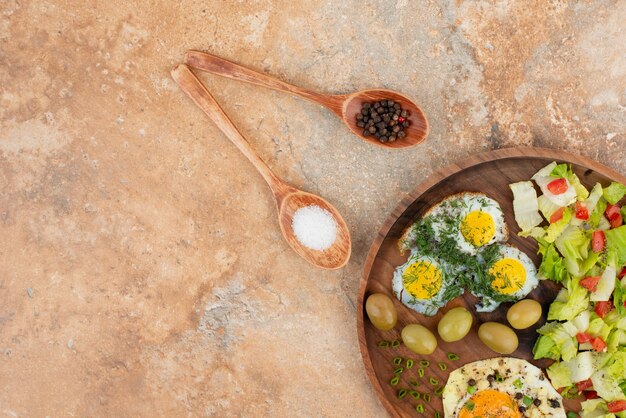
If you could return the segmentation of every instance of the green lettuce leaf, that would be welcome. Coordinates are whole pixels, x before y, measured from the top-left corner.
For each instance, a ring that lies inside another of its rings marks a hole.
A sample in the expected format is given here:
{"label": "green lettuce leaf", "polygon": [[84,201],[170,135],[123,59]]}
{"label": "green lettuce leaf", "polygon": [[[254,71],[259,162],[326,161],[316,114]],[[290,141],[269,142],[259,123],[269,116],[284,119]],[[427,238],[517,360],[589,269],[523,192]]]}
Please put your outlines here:
{"label": "green lettuce leaf", "polygon": [[572,386],[573,383],[570,376],[570,370],[564,362],[555,362],[547,369],[547,373],[554,388],[560,388]]}
{"label": "green lettuce leaf", "polygon": [[620,183],[612,182],[608,187],[604,188],[603,195],[607,202],[611,204],[615,204],[623,198],[626,194],[626,186]]}
{"label": "green lettuce leaf", "polygon": [[589,299],[587,290],[579,285],[580,278],[571,278],[566,281],[563,289],[561,289],[553,303],[550,306],[548,314],[548,320],[555,320],[568,321],[573,319],[589,306]]}
{"label": "green lettuce leaf", "polygon": [[590,215],[589,221],[588,221],[592,228],[597,229],[600,224],[601,220],[605,219],[604,215],[605,209],[606,211],[607,204],[606,200],[600,199],[595,206],[593,210]]}
{"label": "green lettuce leaf", "polygon": [[617,351],[612,355],[608,364],[594,373],[591,378],[593,383],[594,388],[600,397],[607,401],[611,401],[621,399],[626,399],[626,396],[621,389],[620,384],[626,375],[626,351]]}
{"label": "green lettuce leaf", "polygon": [[572,212],[570,208],[566,207],[560,220],[549,225],[546,231],[546,235],[542,238],[549,242],[554,242],[557,238],[565,229],[568,225],[572,218]]}
{"label": "green lettuce leaf", "polygon": [[616,265],[623,266],[626,262],[626,225],[605,231],[606,243],[607,249],[615,251],[618,260]]}
{"label": "green lettuce leaf", "polygon": [[533,349],[534,359],[549,358],[549,359],[558,360],[560,359],[560,353],[558,347],[556,347],[556,344],[552,338],[548,336],[540,336],[537,340],[535,344]]}
{"label": "green lettuce leaf", "polygon": [[568,273],[564,263],[564,259],[559,254],[556,249],[554,244],[539,240],[539,254],[542,255],[542,261],[539,268],[539,273],[546,278],[554,281],[560,283],[566,280],[568,276]]}

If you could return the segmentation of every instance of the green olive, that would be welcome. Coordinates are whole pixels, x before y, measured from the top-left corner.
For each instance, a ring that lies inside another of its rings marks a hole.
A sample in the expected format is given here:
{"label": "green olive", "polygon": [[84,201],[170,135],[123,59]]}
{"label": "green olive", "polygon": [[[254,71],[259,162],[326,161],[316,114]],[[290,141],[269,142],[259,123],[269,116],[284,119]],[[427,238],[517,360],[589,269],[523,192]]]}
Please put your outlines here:
{"label": "green olive", "polygon": [[382,293],[376,293],[368,296],[365,307],[368,317],[374,326],[378,329],[386,331],[391,329],[396,325],[397,319],[397,312],[392,300],[386,295]]}
{"label": "green olive", "polygon": [[446,312],[439,322],[438,325],[438,333],[442,340],[448,342],[452,342],[460,340],[467,335],[471,328],[473,320],[472,314],[465,307],[457,307]]}
{"label": "green olive", "polygon": [[426,355],[431,354],[434,352],[437,346],[437,341],[435,335],[430,330],[423,326],[418,324],[409,324],[404,327],[401,333],[403,343],[410,349],[418,354]]}
{"label": "green olive", "polygon": [[507,319],[511,326],[516,329],[524,329],[529,327],[536,323],[541,318],[542,312],[542,307],[537,301],[530,299],[524,299],[514,304],[507,312]]}
{"label": "green olive", "polygon": [[515,332],[509,326],[494,322],[486,322],[479,327],[478,334],[479,338],[487,347],[500,354],[510,354],[516,350],[518,346],[518,338]]}

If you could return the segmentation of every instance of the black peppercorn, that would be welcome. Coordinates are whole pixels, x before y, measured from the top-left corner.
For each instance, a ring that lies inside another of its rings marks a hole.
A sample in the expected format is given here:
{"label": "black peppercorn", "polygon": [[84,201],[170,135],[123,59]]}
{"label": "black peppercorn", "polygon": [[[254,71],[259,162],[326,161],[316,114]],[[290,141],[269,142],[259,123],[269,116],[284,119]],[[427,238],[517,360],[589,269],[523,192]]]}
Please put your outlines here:
{"label": "black peppercorn", "polygon": [[535,400],[534,398],[533,404],[538,407],[539,406],[540,406],[542,402],[541,401],[540,399],[536,398]]}

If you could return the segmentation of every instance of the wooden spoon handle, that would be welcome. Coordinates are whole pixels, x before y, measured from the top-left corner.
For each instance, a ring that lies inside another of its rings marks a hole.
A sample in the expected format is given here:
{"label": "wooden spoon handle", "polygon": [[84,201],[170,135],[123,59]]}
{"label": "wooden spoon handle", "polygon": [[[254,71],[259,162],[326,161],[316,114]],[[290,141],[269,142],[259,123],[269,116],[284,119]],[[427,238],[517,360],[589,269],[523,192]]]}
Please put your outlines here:
{"label": "wooden spoon handle", "polygon": [[303,88],[295,86],[258,72],[252,70],[222,58],[206,53],[193,50],[185,52],[184,63],[191,67],[229,78],[265,87],[284,92],[290,93],[325,106],[337,114],[342,118],[342,105],[346,96],[338,95],[325,95]]}
{"label": "wooden spoon handle", "polygon": [[275,194],[275,195],[290,187],[276,177],[266,164],[261,160],[238,130],[203,84],[189,68],[185,64],[180,64],[172,69],[171,74],[173,78],[181,88],[209,117],[249,160],[259,171]]}

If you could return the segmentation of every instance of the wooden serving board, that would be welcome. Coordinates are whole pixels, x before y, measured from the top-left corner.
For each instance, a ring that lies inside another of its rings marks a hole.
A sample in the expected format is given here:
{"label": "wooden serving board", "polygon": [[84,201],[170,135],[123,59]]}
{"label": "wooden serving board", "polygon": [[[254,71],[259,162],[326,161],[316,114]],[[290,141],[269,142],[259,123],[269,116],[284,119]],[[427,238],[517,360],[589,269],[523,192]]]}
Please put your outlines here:
{"label": "wooden serving board", "polygon": [[[476,155],[436,172],[422,183],[402,201],[388,218],[375,238],[366,259],[358,296],[357,319],[358,337],[364,366],[376,393],[391,416],[420,416],[433,417],[438,410],[443,418],[441,398],[434,395],[429,403],[407,396],[401,400],[396,397],[400,388],[414,389],[422,393],[433,393],[436,387],[444,385],[450,372],[466,363],[499,356],[488,348],[478,339],[477,330],[481,323],[491,321],[507,324],[506,312],[511,303],[502,305],[492,313],[476,313],[474,306],[478,300],[468,293],[452,301],[435,316],[427,317],[405,307],[393,294],[391,287],[392,276],[395,268],[407,260],[409,254],[401,255],[396,244],[403,231],[435,203],[452,194],[465,191],[482,192],[500,202],[510,233],[509,242],[528,254],[538,267],[537,246],[533,239],[517,237],[519,230],[514,218],[510,183],[527,180],[541,168],[553,161],[571,163],[574,171],[589,190],[597,181],[606,186],[611,180],[626,183],[625,177],[603,165],[586,158],[555,150],[532,148],[508,148]],[[511,356],[527,360],[539,367],[545,368],[550,364],[548,360],[536,361],[532,359],[532,349],[536,339],[536,329],[545,323],[548,308],[560,288],[553,282],[543,281],[528,297],[539,301],[543,307],[543,317],[534,327],[518,332],[520,346]],[[430,329],[438,338],[438,349],[430,356],[419,356],[402,345],[397,348],[378,348],[379,341],[400,341],[400,330],[408,323],[419,323]],[[461,341],[446,344],[437,335],[437,324],[445,312],[455,306],[466,306],[475,317],[471,332]],[[392,331],[380,331],[373,327],[365,312],[364,303],[369,295],[379,291],[393,298],[398,313],[398,323]],[[412,369],[403,372],[399,383],[394,387],[390,384],[395,368],[393,360],[397,356],[417,360]],[[422,358],[431,362],[422,379],[418,375],[419,362]],[[579,400],[566,400],[566,408],[579,410]],[[457,354],[461,360],[451,362],[446,355],[451,352]],[[419,402],[425,407],[424,414],[419,414],[415,408]],[[447,370],[441,370],[438,366],[439,361],[447,364]],[[409,382],[415,378],[420,387],[412,387]],[[429,376],[440,382],[436,385],[429,384]]]}

